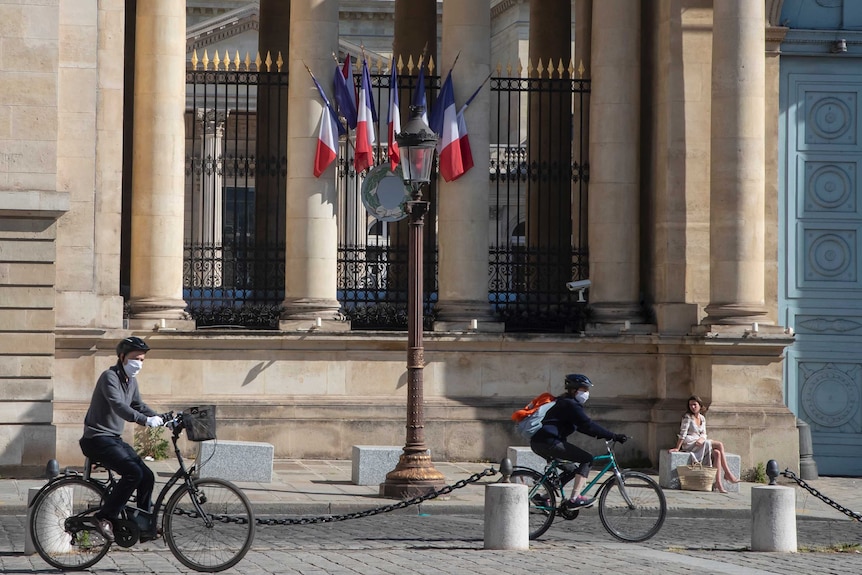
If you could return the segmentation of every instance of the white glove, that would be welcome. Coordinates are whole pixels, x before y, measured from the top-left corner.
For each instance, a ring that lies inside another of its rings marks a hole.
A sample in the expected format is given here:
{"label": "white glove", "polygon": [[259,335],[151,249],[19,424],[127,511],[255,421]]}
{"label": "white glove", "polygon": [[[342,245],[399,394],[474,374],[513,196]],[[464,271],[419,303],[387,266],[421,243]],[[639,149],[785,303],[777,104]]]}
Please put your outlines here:
{"label": "white glove", "polygon": [[158,427],[163,426],[164,422],[161,416],[155,415],[157,416],[148,416],[146,420],[146,427]]}

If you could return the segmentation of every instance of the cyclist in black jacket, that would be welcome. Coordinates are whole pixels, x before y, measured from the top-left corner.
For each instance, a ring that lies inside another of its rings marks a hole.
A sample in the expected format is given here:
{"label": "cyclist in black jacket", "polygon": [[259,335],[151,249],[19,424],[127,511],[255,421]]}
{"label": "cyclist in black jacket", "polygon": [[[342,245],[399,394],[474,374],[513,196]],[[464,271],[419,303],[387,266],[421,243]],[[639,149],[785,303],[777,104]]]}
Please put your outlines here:
{"label": "cyclist in black jacket", "polygon": [[589,391],[593,385],[587,376],[580,374],[568,374],[565,379],[565,393],[557,398],[555,405],[544,416],[541,427],[531,439],[531,450],[547,459],[558,459],[576,463],[579,465],[563,464],[564,472],[561,479],[563,485],[574,477],[572,497],[566,504],[574,508],[587,507],[593,504],[594,498],[585,497],[580,495],[589,474],[593,457],[590,453],[568,442],[567,437],[576,431],[598,438],[611,439],[623,443],[628,439],[625,435],[613,433],[594,422],[587,416],[583,406],[589,397]]}

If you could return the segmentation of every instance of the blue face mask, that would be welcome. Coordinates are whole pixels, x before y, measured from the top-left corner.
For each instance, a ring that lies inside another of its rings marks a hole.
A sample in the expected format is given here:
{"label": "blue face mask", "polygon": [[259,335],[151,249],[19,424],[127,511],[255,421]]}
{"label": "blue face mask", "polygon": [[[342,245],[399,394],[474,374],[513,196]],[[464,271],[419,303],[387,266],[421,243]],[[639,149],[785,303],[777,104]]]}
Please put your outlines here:
{"label": "blue face mask", "polygon": [[582,405],[586,403],[586,402],[589,398],[589,391],[578,391],[575,396],[575,400],[582,404]]}

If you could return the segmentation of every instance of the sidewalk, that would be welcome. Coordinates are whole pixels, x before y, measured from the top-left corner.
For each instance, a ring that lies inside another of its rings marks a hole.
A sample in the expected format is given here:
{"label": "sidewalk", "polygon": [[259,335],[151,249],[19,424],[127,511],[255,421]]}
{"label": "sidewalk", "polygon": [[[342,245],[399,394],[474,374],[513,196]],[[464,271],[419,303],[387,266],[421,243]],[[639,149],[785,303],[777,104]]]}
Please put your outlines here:
{"label": "sidewalk", "polygon": [[[378,486],[358,486],[351,483],[351,460],[277,460],[274,465],[272,483],[237,483],[247,495],[258,514],[289,515],[321,515],[351,513],[393,504],[396,500],[378,497]],[[750,514],[751,490],[759,484],[741,483],[739,493],[726,494],[673,490],[665,490],[670,515],[677,517],[722,517],[747,518]],[[481,514],[484,510],[484,485],[498,481],[500,477],[497,473],[441,497],[421,503],[416,512],[426,514]],[[862,513],[862,478],[842,478],[823,477],[806,483],[838,504],[857,513]],[[40,488],[46,481],[30,479],[0,479],[0,515],[25,515],[29,488]],[[780,477],[777,484],[795,488],[798,519],[851,519],[786,478]],[[435,468],[445,476],[447,486],[493,466],[497,470],[498,464],[478,463],[434,462]],[[149,463],[157,476],[156,494],[176,468],[175,459]]]}

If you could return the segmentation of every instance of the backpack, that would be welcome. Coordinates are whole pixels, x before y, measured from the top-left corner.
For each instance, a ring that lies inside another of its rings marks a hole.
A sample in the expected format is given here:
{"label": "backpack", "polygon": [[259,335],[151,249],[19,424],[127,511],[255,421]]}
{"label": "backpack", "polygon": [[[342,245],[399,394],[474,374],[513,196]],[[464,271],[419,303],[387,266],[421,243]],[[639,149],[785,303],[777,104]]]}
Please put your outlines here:
{"label": "backpack", "polygon": [[543,393],[535,398],[522,409],[515,411],[511,417],[515,424],[515,430],[518,435],[527,440],[528,440],[541,428],[543,419],[548,410],[555,405],[556,398],[551,393]]}

